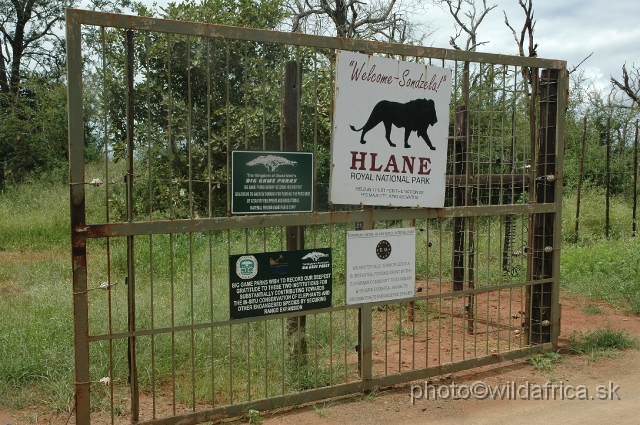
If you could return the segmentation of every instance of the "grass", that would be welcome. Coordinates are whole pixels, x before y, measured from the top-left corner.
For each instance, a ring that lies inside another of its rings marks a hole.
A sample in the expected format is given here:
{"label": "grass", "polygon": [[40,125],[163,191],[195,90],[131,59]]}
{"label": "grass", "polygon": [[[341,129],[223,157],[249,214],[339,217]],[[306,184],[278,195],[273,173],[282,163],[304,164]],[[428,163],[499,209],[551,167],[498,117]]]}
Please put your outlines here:
{"label": "grass", "polygon": [[[6,188],[0,193],[0,383],[0,404],[13,408],[27,408],[35,402],[47,409],[68,411],[73,403],[74,360],[68,186],[56,173],[39,181]],[[288,354],[296,336],[287,335],[286,324],[278,320],[185,331],[137,338],[141,389],[148,392],[154,390],[175,396],[177,401],[189,404],[213,400],[216,404],[227,403],[231,392],[235,402],[349,381],[356,371],[351,348],[357,344],[357,315],[355,309],[333,314],[324,313],[308,317],[305,337],[310,355],[299,359]],[[282,229],[249,230],[135,238],[138,329],[158,328],[229,319],[227,262],[228,254],[282,249]],[[580,243],[572,245],[565,225],[561,278],[563,289],[603,300],[640,315],[640,238],[632,238],[617,229],[610,240],[603,239],[599,223],[596,219],[582,222]],[[127,331],[126,240],[121,238],[88,241],[90,332],[94,335]],[[451,279],[451,220],[418,220],[416,278],[447,281]],[[115,384],[126,389],[128,373],[126,339],[93,342],[90,349],[93,407],[110,409],[110,392],[97,381],[111,375]],[[503,226],[498,218],[483,217],[476,220],[477,287],[517,281],[523,277],[505,276],[501,271]],[[334,247],[334,306],[344,305],[344,244],[347,226],[307,228],[307,244]],[[88,223],[104,220],[104,190],[87,186]],[[598,194],[587,191],[583,201],[583,211],[600,208]],[[628,204],[622,199],[613,200],[614,217],[631,216]],[[524,217],[515,217],[519,245],[526,233]],[[416,316],[434,314],[427,303],[416,302]],[[412,326],[399,325],[391,331],[399,335],[412,335]],[[377,226],[407,226],[408,222],[378,222]],[[87,177],[105,177],[88,164]],[[106,280],[114,284],[109,291],[96,289]],[[124,402],[116,396],[113,407],[117,411]],[[571,198],[567,198],[565,219],[570,215]],[[540,368],[555,360],[543,356]],[[589,306],[591,314],[602,314]],[[575,350],[589,351],[577,344]]]}
{"label": "grass", "polygon": [[321,408],[318,403],[312,405],[315,411],[320,417],[324,417],[327,413],[329,409],[332,404],[331,402],[323,402]]}
{"label": "grass", "polygon": [[73,398],[73,313],[70,294],[69,219],[68,188],[52,174],[35,183],[4,189],[0,197],[0,325],[0,403],[19,409],[32,405],[35,401],[51,409],[68,410]]}
{"label": "grass", "polygon": [[603,300],[618,308],[626,310],[633,314],[640,315],[640,237],[631,237],[631,206],[627,199],[613,198],[611,202],[611,219],[612,227],[609,240],[604,237],[604,224],[603,196],[600,190],[585,190],[581,202],[581,217],[578,244],[573,244],[575,213],[575,199],[571,196],[564,200],[563,209],[563,243],[561,267],[561,287],[572,292],[581,294],[593,299]]}
{"label": "grass", "polygon": [[[573,332],[570,336],[570,342],[564,351],[570,354],[579,355],[591,360],[595,360],[606,357],[613,357],[623,350],[638,347],[638,340],[627,332],[623,330],[614,330],[609,327],[605,327],[586,332]],[[553,371],[554,367],[563,357],[558,353],[551,351],[532,356],[529,360],[530,364],[537,370],[549,372]]]}
{"label": "grass", "polygon": [[602,315],[606,314],[606,311],[599,306],[595,304],[586,304],[581,307],[581,311],[585,314],[590,316],[593,315]]}
{"label": "grass", "polygon": [[640,238],[629,238],[631,239],[604,240],[597,244],[581,245],[567,247],[563,250],[561,266],[561,283],[563,288],[575,293],[582,294],[590,298],[603,300],[619,308],[625,309],[636,315],[640,314],[640,264],[638,260],[640,256]]}
{"label": "grass", "polygon": [[604,357],[610,357],[614,355],[619,351],[638,346],[637,338],[630,336],[625,330],[614,330],[608,327],[595,329],[597,330],[582,333],[574,332],[570,337],[570,343],[567,349],[568,352],[584,356],[590,359],[595,360]]}
{"label": "grass", "polygon": [[529,360],[534,369],[544,371],[548,371],[552,370],[555,364],[559,361],[561,357],[558,353],[552,351],[532,356]]}
{"label": "grass", "polygon": [[[45,179],[41,182],[6,188],[0,195],[0,332],[0,404],[15,409],[27,408],[37,400],[41,407],[67,412],[73,403],[73,376],[74,364],[68,188],[64,183]],[[215,399],[216,404],[235,402],[344,382],[352,375],[354,366],[340,347],[355,347],[357,334],[355,310],[330,315],[326,313],[310,316],[304,336],[308,349],[307,357],[297,358],[289,352],[298,336],[288,334],[285,321],[277,320],[187,331],[137,338],[137,350],[140,387],[145,392],[172,393],[176,400],[190,405]],[[227,258],[230,253],[282,250],[280,229],[204,233],[136,239],[137,329],[148,329],[229,320]],[[89,240],[87,245],[90,334],[97,335],[127,331],[126,239],[114,238],[109,240]],[[128,375],[126,339],[91,343],[90,349],[92,392],[92,407],[119,410],[123,401],[117,392],[111,408],[110,391],[97,382],[104,377],[111,376],[116,387],[126,388]],[[106,201],[98,188],[87,187],[87,216],[100,223],[99,208]],[[333,304],[344,305],[344,296],[338,279]],[[327,232],[311,236],[319,246],[328,246]],[[333,236],[339,245],[344,232],[338,229]],[[110,291],[98,289],[102,282],[112,283]],[[336,260],[338,267],[342,268],[344,259],[344,254]],[[87,176],[101,175],[89,167]]]}
{"label": "grass", "polygon": [[247,416],[248,418],[247,419],[248,423],[252,425],[257,425],[261,423],[262,417],[259,411],[251,409],[248,412]]}
{"label": "grass", "polygon": [[70,243],[69,226],[69,192],[68,188],[56,173],[43,176],[39,181],[6,188],[0,191],[0,251],[44,251],[52,249],[59,250]]}

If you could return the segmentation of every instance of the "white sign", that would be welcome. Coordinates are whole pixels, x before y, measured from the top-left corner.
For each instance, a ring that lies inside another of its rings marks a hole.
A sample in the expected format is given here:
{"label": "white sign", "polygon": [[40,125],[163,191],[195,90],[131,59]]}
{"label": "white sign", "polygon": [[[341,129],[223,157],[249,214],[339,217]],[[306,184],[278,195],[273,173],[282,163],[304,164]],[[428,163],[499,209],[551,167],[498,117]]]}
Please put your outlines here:
{"label": "white sign", "polygon": [[352,304],[367,303],[406,298],[414,296],[415,284],[415,228],[402,228],[398,229],[356,231],[347,232],[347,273],[346,304]]}
{"label": "white sign", "polygon": [[444,206],[446,165],[449,127],[449,109],[451,90],[451,69],[394,60],[339,50],[337,58],[336,105],[334,113],[330,201],[335,204],[353,204],[440,208]]}

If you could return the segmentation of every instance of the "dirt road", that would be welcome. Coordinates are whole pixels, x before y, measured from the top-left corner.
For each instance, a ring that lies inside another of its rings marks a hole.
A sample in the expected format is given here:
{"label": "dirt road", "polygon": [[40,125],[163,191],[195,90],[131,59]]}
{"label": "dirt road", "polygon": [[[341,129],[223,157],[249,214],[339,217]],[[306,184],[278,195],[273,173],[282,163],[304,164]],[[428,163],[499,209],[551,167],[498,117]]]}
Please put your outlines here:
{"label": "dirt road", "polygon": [[[454,376],[437,377],[427,383],[434,388],[445,385],[450,391],[453,384],[470,388],[475,382],[482,382],[493,389],[511,385],[511,394],[503,399],[476,399],[470,396],[466,399],[420,399],[411,404],[412,385],[420,385],[424,394],[424,382],[416,382],[380,391],[374,395],[365,396],[361,395],[332,402],[318,403],[291,412],[266,415],[263,425],[305,424],[314,425],[360,424],[367,425],[413,425],[435,423],[441,425],[466,424],[567,424],[586,425],[613,422],[617,425],[640,424],[640,350],[630,349],[616,354],[612,357],[595,360],[579,356],[562,356],[546,370],[537,370],[525,359],[460,373]],[[583,306],[594,303],[581,297],[567,297],[562,300],[563,308],[561,346],[569,345],[571,334],[606,327],[616,330],[624,330],[640,340],[640,318],[614,309],[603,303],[595,303],[605,314],[587,315]],[[602,386],[601,392],[615,390],[606,400],[599,400],[598,385]],[[517,389],[529,382],[529,399],[524,399],[527,394],[524,387]],[[429,389],[431,397],[435,394],[435,389]],[[547,396],[543,391],[547,382]],[[420,391],[414,387],[414,396]],[[457,393],[466,397],[468,392]],[[541,392],[534,394],[536,387]],[[552,391],[557,395],[553,400]],[[551,385],[556,385],[554,392]]]}
{"label": "dirt road", "polygon": [[[436,423],[440,425],[467,424],[569,424],[586,425],[612,422],[617,425],[640,424],[640,349],[631,349],[594,361],[583,356],[563,355],[544,370],[535,369],[527,358],[446,376],[434,377],[429,383],[430,399],[418,398],[411,404],[412,384],[421,387],[424,394],[424,382],[415,382],[383,389],[369,395],[357,394],[347,397],[270,412],[262,412],[261,425],[301,424],[318,425],[358,424],[369,425],[411,425]],[[626,314],[602,303],[596,303],[604,313],[595,315],[587,315],[583,307],[594,302],[578,297],[563,297],[561,346],[567,346],[572,333],[606,327],[616,330],[621,329],[640,340],[640,317]],[[0,425],[12,425],[42,423],[58,424],[75,423],[75,418],[65,413],[48,412],[37,408],[20,411],[0,410]],[[510,392],[501,399],[476,399],[467,392],[476,382],[482,382],[490,388],[510,388]],[[439,397],[433,392],[439,390],[442,395],[452,391],[454,383],[461,398]],[[616,390],[605,400],[599,400],[603,390]],[[126,412],[115,420],[119,424],[128,422]],[[419,394],[418,387],[414,387],[414,397]],[[239,420],[224,423],[247,423]]]}
{"label": "dirt road", "polygon": [[[640,424],[640,358],[640,350],[629,350],[618,357],[600,360],[595,362],[577,358],[564,359],[549,371],[537,371],[524,361],[515,362],[476,373],[469,373],[431,382],[433,386],[444,385],[450,388],[453,380],[460,387],[481,381],[493,387],[516,381],[516,387],[528,381],[531,388],[539,387],[544,395],[544,383],[549,382],[548,399],[539,400],[523,399],[519,396],[496,400],[459,399],[455,400],[418,400],[411,404],[411,385],[399,386],[368,397],[362,396],[334,402],[319,403],[290,412],[278,414],[266,418],[262,423],[266,425],[297,424],[324,425],[352,424],[375,425],[411,425],[435,423],[440,425],[467,424],[481,425],[487,424],[577,424],[582,425],[606,423],[613,420],[616,425]],[[616,392],[605,400],[598,400],[597,385],[604,385],[608,392],[610,384]],[[579,393],[570,389],[575,387],[580,391],[582,384],[588,391],[588,400],[579,400]],[[575,400],[561,399],[560,382],[567,397],[577,396]],[[551,384],[556,384],[556,400],[551,397]],[[523,388],[519,395],[526,395]]]}

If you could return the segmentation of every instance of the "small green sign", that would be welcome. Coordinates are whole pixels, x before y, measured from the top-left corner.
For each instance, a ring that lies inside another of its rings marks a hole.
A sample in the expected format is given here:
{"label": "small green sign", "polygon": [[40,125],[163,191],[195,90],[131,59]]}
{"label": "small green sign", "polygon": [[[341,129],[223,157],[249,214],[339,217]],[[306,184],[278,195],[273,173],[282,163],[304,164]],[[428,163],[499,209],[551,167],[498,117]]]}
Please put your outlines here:
{"label": "small green sign", "polygon": [[232,151],[232,195],[231,210],[232,214],[265,214],[313,212],[313,154],[309,152],[249,151]]}

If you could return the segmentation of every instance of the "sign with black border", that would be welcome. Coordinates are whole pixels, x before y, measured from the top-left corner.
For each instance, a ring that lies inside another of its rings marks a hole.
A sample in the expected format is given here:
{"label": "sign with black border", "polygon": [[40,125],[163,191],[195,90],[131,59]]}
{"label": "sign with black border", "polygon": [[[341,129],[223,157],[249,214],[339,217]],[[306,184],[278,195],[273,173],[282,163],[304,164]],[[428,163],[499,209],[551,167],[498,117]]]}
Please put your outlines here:
{"label": "sign with black border", "polygon": [[267,214],[313,212],[314,189],[313,184],[313,153],[309,152],[251,151],[232,151],[232,185],[231,214]]}
{"label": "sign with black border", "polygon": [[230,296],[230,320],[292,312],[313,310],[330,307],[332,300],[332,261],[331,248],[317,248],[308,250],[286,251],[235,255],[229,256]]}

